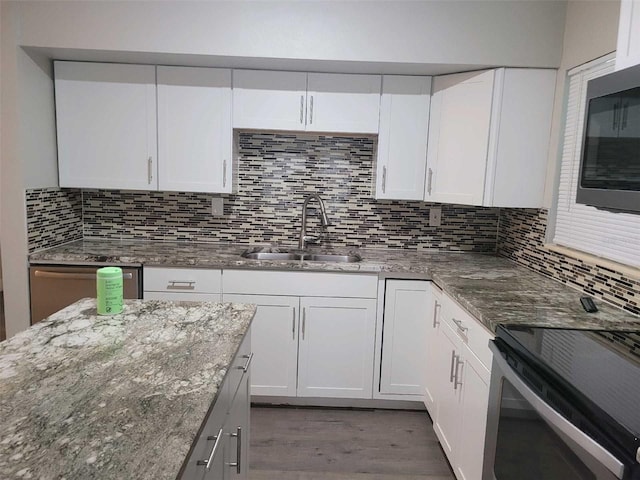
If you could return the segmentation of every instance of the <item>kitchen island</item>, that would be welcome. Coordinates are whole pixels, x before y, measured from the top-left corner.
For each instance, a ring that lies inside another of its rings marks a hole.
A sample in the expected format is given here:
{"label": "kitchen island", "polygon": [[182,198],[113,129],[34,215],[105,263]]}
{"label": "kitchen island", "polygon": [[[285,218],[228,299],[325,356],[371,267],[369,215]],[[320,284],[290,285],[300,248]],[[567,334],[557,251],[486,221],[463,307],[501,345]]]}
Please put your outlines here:
{"label": "kitchen island", "polygon": [[95,299],[82,299],[0,345],[0,478],[133,479],[173,479],[178,476],[207,415],[221,394],[221,388],[255,313],[254,305],[155,301],[125,301],[124,313],[112,316],[97,316]]}

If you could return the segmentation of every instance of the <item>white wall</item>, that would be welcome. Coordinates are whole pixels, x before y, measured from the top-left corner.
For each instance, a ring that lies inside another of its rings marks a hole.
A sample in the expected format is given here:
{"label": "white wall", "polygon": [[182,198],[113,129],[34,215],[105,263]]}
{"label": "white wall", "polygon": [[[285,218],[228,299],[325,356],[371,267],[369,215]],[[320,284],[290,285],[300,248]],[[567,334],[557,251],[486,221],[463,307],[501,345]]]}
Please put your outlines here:
{"label": "white wall", "polygon": [[564,126],[563,122],[565,98],[564,94],[566,75],[567,71],[577,66],[616,50],[620,2],[615,0],[591,1],[576,0],[568,2],[567,6],[565,31],[561,62],[558,73],[551,136],[544,205],[550,209],[557,187],[557,179],[559,175],[558,167],[560,159]]}

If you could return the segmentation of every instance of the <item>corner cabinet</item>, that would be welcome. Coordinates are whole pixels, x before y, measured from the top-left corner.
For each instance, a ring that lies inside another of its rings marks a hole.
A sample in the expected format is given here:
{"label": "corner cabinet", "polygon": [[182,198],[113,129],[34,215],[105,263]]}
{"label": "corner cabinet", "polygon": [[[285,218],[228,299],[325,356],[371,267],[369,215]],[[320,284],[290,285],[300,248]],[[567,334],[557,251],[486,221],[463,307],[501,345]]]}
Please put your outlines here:
{"label": "corner cabinet", "polygon": [[59,179],[61,187],[156,190],[158,186],[156,173],[157,157],[156,116],[156,75],[154,66],[55,61],[54,66]]}
{"label": "corner cabinet", "polygon": [[299,397],[371,399],[373,382],[377,284],[377,275],[317,272],[293,272],[224,270],[223,301],[252,303],[258,306],[252,326],[254,359],[251,389],[252,395],[271,397]]}
{"label": "corner cabinet", "polygon": [[640,64],[640,0],[621,0],[620,5],[620,12],[616,56],[615,69],[619,70],[636,65]]}
{"label": "corner cabinet", "polygon": [[431,100],[431,77],[384,75],[383,80],[380,107],[380,120],[377,155],[375,190],[375,199],[422,200],[424,193],[430,106]]}
{"label": "corner cabinet", "polygon": [[150,65],[134,65],[54,61],[59,178],[61,187],[209,192],[228,193],[232,191],[231,70],[187,67],[157,67]]}
{"label": "corner cabinet", "polygon": [[434,315],[430,322],[427,334],[428,372],[426,377],[425,404],[433,420],[433,428],[458,480],[481,478],[488,405],[490,371],[492,355],[488,345],[493,335],[463,309],[452,299],[442,292],[435,292],[431,311]]}
{"label": "corner cabinet", "polygon": [[556,70],[502,68],[494,70],[471,72],[434,77],[431,106],[424,201],[484,206],[535,208],[542,206],[556,77]]}
{"label": "corner cabinet", "polygon": [[381,76],[375,75],[334,74],[249,70],[233,70],[233,128],[348,133],[378,133]]}

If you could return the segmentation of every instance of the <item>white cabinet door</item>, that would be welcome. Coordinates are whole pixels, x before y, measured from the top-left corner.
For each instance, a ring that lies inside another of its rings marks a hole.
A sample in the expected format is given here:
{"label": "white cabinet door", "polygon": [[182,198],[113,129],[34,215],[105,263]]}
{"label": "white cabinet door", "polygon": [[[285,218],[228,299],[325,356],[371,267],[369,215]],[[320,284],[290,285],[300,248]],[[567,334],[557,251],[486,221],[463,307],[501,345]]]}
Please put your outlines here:
{"label": "white cabinet door", "polygon": [[459,480],[473,480],[482,478],[482,473],[488,404],[490,372],[466,346],[463,347],[464,366],[459,374],[462,393],[462,411],[459,419],[460,425],[459,443],[457,449],[455,471]]}
{"label": "white cabinet door", "polygon": [[231,70],[224,69],[158,66],[157,71],[158,105],[158,185],[160,190],[198,192],[231,193],[232,189]]}
{"label": "white cabinet door", "polygon": [[56,61],[54,64],[59,177],[61,187],[134,189],[153,190],[157,189],[156,91],[155,66]]}
{"label": "white cabinet door", "polygon": [[426,355],[423,384],[424,386],[424,403],[432,419],[436,418],[438,401],[438,391],[439,385],[438,366],[443,360],[438,356],[442,324],[441,322],[442,300],[442,293],[440,289],[432,284],[431,291],[428,300],[429,304],[426,310],[429,316],[427,320],[427,325],[425,335],[425,343]]}
{"label": "white cabinet door", "polygon": [[298,345],[299,297],[229,294],[224,294],[224,302],[250,303],[258,306],[252,325],[252,350],[254,354],[251,376],[251,395],[258,395],[296,397]]}
{"label": "white cabinet door", "polygon": [[372,398],[376,305],[376,299],[302,297],[300,303],[302,314],[299,348],[298,373],[298,396],[307,397],[360,398]]}
{"label": "white cabinet door", "polygon": [[305,130],[305,113],[307,78],[307,74],[302,72],[262,71],[250,70],[233,70],[233,128],[289,130]]}
{"label": "white cabinet door", "polygon": [[380,122],[378,142],[375,199],[422,200],[424,193],[427,152],[427,143],[431,94],[431,77],[384,75],[383,80],[380,113]]}
{"label": "white cabinet door", "polygon": [[461,375],[463,366],[461,356],[461,343],[458,337],[445,322],[440,329],[437,354],[438,360],[436,373],[437,377],[436,391],[437,399],[437,412],[433,422],[434,430],[451,464],[455,466],[455,457],[458,439],[458,432],[459,418],[462,406],[462,391],[456,380]]}
{"label": "white cabinet door", "polygon": [[306,130],[311,131],[359,133],[378,133],[381,80],[381,75],[360,75],[309,73],[307,89],[307,123]]}
{"label": "white cabinet door", "polygon": [[616,70],[620,70],[635,65],[640,64],[640,0],[621,0],[616,57]]}
{"label": "white cabinet door", "polygon": [[494,81],[494,70],[440,76],[434,78],[430,120],[428,158],[427,164],[428,169],[425,201],[458,204],[482,205],[483,197]]}
{"label": "white cabinet door", "polygon": [[426,281],[396,280],[386,280],[383,326],[382,358],[381,365],[380,392],[386,394],[406,394],[421,395],[424,376],[423,372],[427,365],[424,345],[427,328],[427,316],[429,300],[430,282]]}

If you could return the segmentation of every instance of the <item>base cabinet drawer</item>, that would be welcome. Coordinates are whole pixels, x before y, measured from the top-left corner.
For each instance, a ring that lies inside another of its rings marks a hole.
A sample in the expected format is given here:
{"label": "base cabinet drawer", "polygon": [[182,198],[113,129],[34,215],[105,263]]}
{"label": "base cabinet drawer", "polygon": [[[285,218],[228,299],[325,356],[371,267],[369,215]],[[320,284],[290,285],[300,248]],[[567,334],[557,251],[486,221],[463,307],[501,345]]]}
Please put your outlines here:
{"label": "base cabinet drawer", "polygon": [[180,293],[187,294],[215,294],[220,295],[222,288],[222,274],[221,270],[158,267],[145,267],[143,271],[143,288],[145,292],[161,292],[175,294]]}

